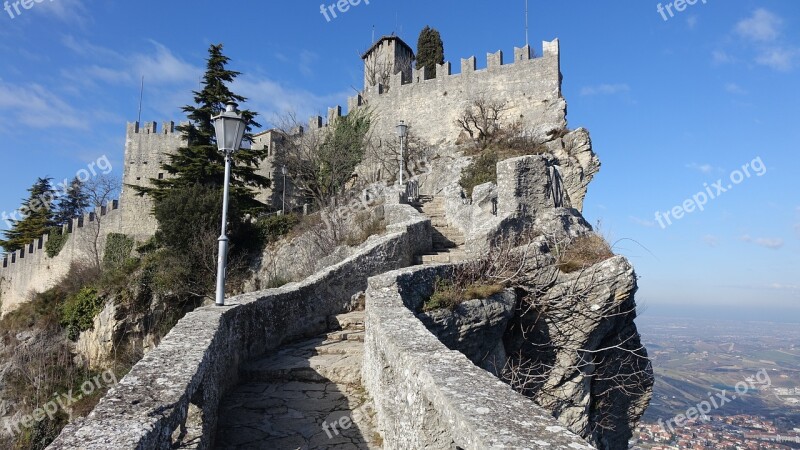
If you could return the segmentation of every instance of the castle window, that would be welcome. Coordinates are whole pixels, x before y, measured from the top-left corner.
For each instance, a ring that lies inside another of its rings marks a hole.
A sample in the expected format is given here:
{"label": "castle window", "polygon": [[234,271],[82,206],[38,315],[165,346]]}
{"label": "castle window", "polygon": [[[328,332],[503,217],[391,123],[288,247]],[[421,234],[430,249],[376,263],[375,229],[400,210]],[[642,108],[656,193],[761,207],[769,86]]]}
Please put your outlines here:
{"label": "castle window", "polygon": [[159,173],[158,175],[158,179],[161,180],[164,178],[164,174],[163,173]]}
{"label": "castle window", "polygon": [[141,177],[136,177],[136,180],[139,181],[141,180]]}

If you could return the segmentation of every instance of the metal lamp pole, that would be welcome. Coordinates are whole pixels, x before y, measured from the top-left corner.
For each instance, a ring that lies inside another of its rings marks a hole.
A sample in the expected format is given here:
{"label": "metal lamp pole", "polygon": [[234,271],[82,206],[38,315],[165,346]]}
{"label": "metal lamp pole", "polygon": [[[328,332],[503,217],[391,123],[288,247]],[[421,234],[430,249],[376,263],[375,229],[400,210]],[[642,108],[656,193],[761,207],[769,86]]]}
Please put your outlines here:
{"label": "metal lamp pole", "polygon": [[407,135],[408,127],[402,119],[397,126],[397,133],[400,139],[400,147],[401,151],[400,158],[400,172],[399,179],[401,188],[403,185],[404,166],[404,162],[405,140]]}
{"label": "metal lamp pole", "polygon": [[288,171],[285,165],[282,166],[283,182],[283,189],[282,196],[283,194],[282,205],[282,215],[285,215],[285,208],[286,186],[286,178]]}
{"label": "metal lamp pole", "polygon": [[229,243],[227,232],[229,189],[233,154],[239,150],[246,130],[246,123],[238,112],[236,103],[229,102],[225,112],[213,118],[216,134],[218,148],[225,156],[225,169],[221,234],[218,240],[219,242],[216,295],[215,300],[216,305],[225,306],[225,286],[227,270],[227,258]]}

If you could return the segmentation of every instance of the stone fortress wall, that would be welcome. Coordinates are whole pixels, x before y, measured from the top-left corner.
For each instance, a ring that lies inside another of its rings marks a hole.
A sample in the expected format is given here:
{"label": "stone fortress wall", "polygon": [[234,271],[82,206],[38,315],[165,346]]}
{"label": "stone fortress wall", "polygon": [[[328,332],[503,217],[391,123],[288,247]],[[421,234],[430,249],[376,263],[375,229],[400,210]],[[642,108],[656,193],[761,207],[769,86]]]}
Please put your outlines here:
{"label": "stone fortress wall", "polygon": [[[95,240],[98,249],[103,250],[108,235],[122,229],[123,214],[119,207],[119,202],[115,200],[109,205],[74,219],[63,227],[63,232],[70,234],[60,253],[52,259],[47,255],[46,246],[49,236],[45,235],[27,245],[22,249],[5,256],[0,267],[0,313],[4,315],[30,300],[33,292],[43,292],[56,286],[67,274],[73,263],[80,262],[91,264],[95,257]],[[102,259],[102,254],[98,256]]]}
{"label": "stone fortress wall", "polygon": [[[455,144],[462,132],[456,121],[469,105],[480,98],[505,104],[504,121],[520,121],[525,133],[540,134],[566,127],[566,104],[561,94],[560,48],[558,39],[543,43],[542,57],[533,57],[531,46],[514,49],[514,62],[506,64],[502,51],[487,55],[487,68],[477,69],[476,57],[461,59],[461,73],[453,74],[450,62],[438,66],[436,79],[424,80],[424,68],[401,71],[390,77],[389,85],[366,86],[362,94],[348,99],[348,111],[368,107],[373,115],[373,135],[387,145],[398,145],[394,127],[403,119],[410,127],[410,134],[431,146],[445,146]],[[179,132],[175,123],[170,121],[159,126],[154,122],[127,124],[122,193],[117,207],[107,207],[110,219],[103,223],[101,233],[104,237],[110,233],[122,233],[140,242],[150,239],[157,229],[150,199],[137,195],[131,185],[148,186],[151,180],[170,176],[161,167],[170,153],[187,144],[186,138]],[[82,256],[66,249],[55,258],[48,258],[43,250],[43,237],[27,247],[28,252],[9,255],[8,261],[0,270],[0,297],[3,315],[28,299],[31,291],[42,292],[54,286],[58,278],[67,272],[71,263],[79,260]],[[280,209],[283,191],[281,168],[274,162],[282,134],[274,129],[254,135],[253,147],[270,148],[270,154],[258,172],[272,181],[272,186],[257,196],[259,200]],[[320,116],[310,119],[309,132],[324,130],[343,114],[341,105],[328,110],[327,123]],[[67,247],[76,248],[74,232],[67,243]],[[293,197],[290,182],[287,189],[287,203]],[[386,46],[374,45],[372,51],[384,52]],[[393,51],[390,47],[392,57],[403,58],[403,54]],[[366,65],[370,57],[369,52],[363,56]]]}

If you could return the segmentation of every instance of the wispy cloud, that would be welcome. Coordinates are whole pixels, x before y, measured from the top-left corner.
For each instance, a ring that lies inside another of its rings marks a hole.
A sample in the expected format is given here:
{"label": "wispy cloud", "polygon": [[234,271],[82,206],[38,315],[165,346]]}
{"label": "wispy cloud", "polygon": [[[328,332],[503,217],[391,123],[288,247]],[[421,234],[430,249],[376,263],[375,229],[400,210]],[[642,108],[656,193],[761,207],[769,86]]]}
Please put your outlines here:
{"label": "wispy cloud", "polygon": [[779,238],[753,238],[749,235],[744,235],[740,237],[740,241],[751,243],[768,249],[777,250],[783,247],[785,243],[783,239]]}
{"label": "wispy cloud", "polygon": [[595,86],[586,86],[581,89],[581,96],[606,95],[612,95],[624,92],[630,91],[629,85],[624,83],[619,83],[617,84],[602,84]]}
{"label": "wispy cloud", "polygon": [[689,16],[687,20],[687,24],[690,29],[695,29],[698,23],[698,16]]}
{"label": "wispy cloud", "polygon": [[656,226],[656,222],[644,219],[634,216],[629,216],[629,219],[634,223],[643,227],[652,228]]}
{"label": "wispy cloud", "polygon": [[763,8],[759,8],[753,12],[751,16],[745,18],[738,22],[734,29],[736,35],[754,46],[756,53],[754,60],[756,64],[767,67],[777,71],[788,71],[795,67],[797,61],[800,56],[800,49],[793,45],[789,45],[782,40],[783,19],[776,14]]}
{"label": "wispy cloud", "polygon": [[735,58],[724,51],[720,50],[716,50],[712,52],[712,62],[717,65],[733,63],[736,62]]}
{"label": "wispy cloud", "polygon": [[782,24],[782,19],[775,14],[763,8],[759,8],[749,17],[744,19],[737,23],[735,30],[737,34],[746,39],[758,42],[768,42],[776,40],[780,34],[780,28]]}
{"label": "wispy cloud", "polygon": [[756,58],[756,63],[760,65],[766,66],[779,71],[788,71],[793,68],[797,59],[800,54],[800,50],[796,49],[782,48],[776,47],[762,50]]}
{"label": "wispy cloud", "polygon": [[33,9],[35,13],[39,13],[65,23],[72,25],[76,25],[83,27],[92,21],[89,10],[85,5],[83,0],[60,0],[54,1],[37,1],[38,5]]}
{"label": "wispy cloud", "polygon": [[67,102],[56,94],[41,85],[33,83],[21,84],[7,83],[0,79],[0,121],[7,126],[19,124],[34,128],[49,128],[56,127],[80,129],[88,128],[88,122],[85,118],[81,119],[81,115]]}
{"label": "wispy cloud", "polygon": [[732,94],[739,95],[746,95],[748,92],[738,84],[731,82],[725,84],[725,90],[730,93]]}
{"label": "wispy cloud", "polygon": [[712,247],[717,247],[719,244],[719,239],[717,236],[711,235],[705,235],[703,238],[704,243],[709,246]]}
{"label": "wispy cloud", "polygon": [[701,164],[693,162],[685,165],[686,168],[703,173],[704,174],[709,174],[716,171],[723,171],[723,169],[719,168],[707,163]]}

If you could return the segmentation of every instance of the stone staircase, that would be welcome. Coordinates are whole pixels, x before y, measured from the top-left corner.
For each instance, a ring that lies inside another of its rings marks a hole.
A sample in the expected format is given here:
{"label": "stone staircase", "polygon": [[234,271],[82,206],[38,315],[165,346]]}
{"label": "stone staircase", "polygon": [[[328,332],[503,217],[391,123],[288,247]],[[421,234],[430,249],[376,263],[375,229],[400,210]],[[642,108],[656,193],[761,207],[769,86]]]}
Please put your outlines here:
{"label": "stone staircase", "polygon": [[433,248],[430,253],[419,255],[417,263],[422,264],[452,263],[460,261],[464,259],[465,255],[462,248],[465,243],[465,238],[462,232],[449,224],[446,217],[445,204],[445,198],[436,196],[419,196],[420,201],[415,206],[416,209],[431,219],[431,222],[434,229],[433,236]]}
{"label": "stone staircase", "polygon": [[362,311],[328,318],[329,333],[284,346],[272,354],[251,362],[242,369],[240,385],[221,402],[216,444],[216,449],[382,449],[380,436],[372,425],[373,409],[361,385],[364,332],[364,316]]}

